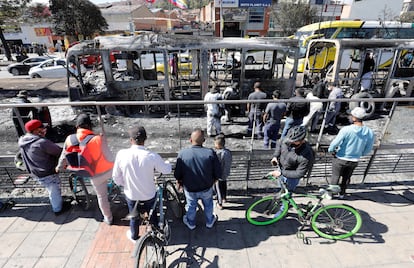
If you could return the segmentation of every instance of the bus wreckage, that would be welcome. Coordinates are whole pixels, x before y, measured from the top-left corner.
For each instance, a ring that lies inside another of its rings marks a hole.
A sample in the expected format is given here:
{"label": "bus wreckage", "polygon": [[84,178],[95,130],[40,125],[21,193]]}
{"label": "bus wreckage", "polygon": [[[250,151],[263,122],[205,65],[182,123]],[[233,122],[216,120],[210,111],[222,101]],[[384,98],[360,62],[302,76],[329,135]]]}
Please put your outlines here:
{"label": "bus wreckage", "polygon": [[[80,42],[69,49],[67,55],[67,62],[74,68],[81,71],[74,77],[68,74],[68,87],[70,101],[156,101],[185,100],[201,100],[211,87],[216,87],[222,92],[229,87],[234,88],[235,96],[231,99],[246,99],[248,95],[253,89],[253,84],[257,81],[261,82],[263,90],[269,94],[276,89],[280,90],[283,98],[290,98],[295,87],[297,65],[289,69],[285,65],[285,60],[289,52],[297,50],[298,44],[296,40],[276,38],[210,38],[194,36],[167,35],[148,33],[134,36],[102,36],[91,40]],[[139,112],[152,112],[165,113],[176,107],[165,105],[146,105],[148,106],[118,107],[105,107],[106,112],[119,112],[127,115]],[[190,107],[183,105],[181,109],[190,112],[203,112],[202,105]],[[244,112],[244,107],[239,106],[238,113]]]}

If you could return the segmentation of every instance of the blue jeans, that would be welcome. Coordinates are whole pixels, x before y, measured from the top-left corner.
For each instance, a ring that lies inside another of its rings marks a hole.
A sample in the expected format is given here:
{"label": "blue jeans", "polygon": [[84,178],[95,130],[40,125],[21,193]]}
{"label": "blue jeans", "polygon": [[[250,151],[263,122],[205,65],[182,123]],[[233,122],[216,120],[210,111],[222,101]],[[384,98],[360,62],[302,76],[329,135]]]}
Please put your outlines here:
{"label": "blue jeans", "polygon": [[286,184],[287,188],[290,192],[293,192],[296,188],[299,183],[300,179],[288,178],[287,178],[282,175],[282,181]]}
{"label": "blue jeans", "polygon": [[[134,209],[135,204],[136,202],[140,202],[140,203],[137,208],[139,213],[141,214],[145,212],[149,213],[155,202],[157,195],[155,197],[149,200],[143,201],[138,201],[130,200],[130,199],[126,197],[129,213],[131,213]],[[131,239],[136,240],[139,238],[139,231],[140,219],[139,217],[130,220]],[[158,221],[156,216],[157,212],[155,210],[150,220],[151,224],[157,225]]]}
{"label": "blue jeans", "polygon": [[287,117],[285,121],[285,123],[281,136],[281,138],[284,138],[287,134],[290,128],[294,127],[292,126],[297,126],[302,124],[303,120],[303,118],[300,118],[294,119],[290,117]]}
{"label": "blue jeans", "polygon": [[60,184],[60,179],[58,175],[59,174],[53,174],[48,176],[40,178],[37,179],[40,184],[46,188],[49,194],[49,197],[50,203],[52,207],[53,212],[60,212],[62,208],[62,200]]}
{"label": "blue jeans", "polygon": [[267,150],[269,148],[269,144],[270,144],[270,148],[274,148],[276,147],[276,143],[278,136],[280,127],[280,123],[276,122],[273,123],[267,122],[266,123],[264,126],[264,146]]}
{"label": "blue jeans", "polygon": [[214,222],[213,205],[213,189],[212,187],[208,189],[200,192],[189,192],[184,189],[187,204],[186,205],[186,217],[189,224],[195,226],[196,220],[196,216],[198,201],[200,198],[204,207],[204,211],[206,219],[206,224],[210,224]]}
{"label": "blue jeans", "polygon": [[262,136],[263,128],[262,113],[257,111],[255,116],[255,112],[250,112],[248,115],[249,122],[248,123],[247,134],[250,135],[252,134],[253,126],[254,123],[257,136]]}

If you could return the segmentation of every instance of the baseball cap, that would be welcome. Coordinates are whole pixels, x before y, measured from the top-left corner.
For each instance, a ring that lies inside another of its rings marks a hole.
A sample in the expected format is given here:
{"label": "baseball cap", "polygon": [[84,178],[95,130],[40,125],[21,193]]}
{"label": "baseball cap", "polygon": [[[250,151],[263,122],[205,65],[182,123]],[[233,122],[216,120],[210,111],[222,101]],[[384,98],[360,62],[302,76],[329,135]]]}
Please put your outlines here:
{"label": "baseball cap", "polygon": [[92,123],[90,118],[87,114],[81,113],[83,114],[79,114],[76,121],[76,127],[85,126],[92,126]]}
{"label": "baseball cap", "polygon": [[356,118],[361,120],[365,118],[367,114],[366,115],[365,109],[364,109],[360,107],[356,107],[351,111],[351,115]]}
{"label": "baseball cap", "polygon": [[32,120],[28,121],[25,125],[25,128],[27,132],[32,132],[36,129],[40,128],[44,128],[45,127],[43,123],[39,120],[35,119],[37,120]]}
{"label": "baseball cap", "polygon": [[144,141],[147,137],[146,131],[144,127],[142,126],[135,126],[129,129],[129,134],[130,138],[131,138],[137,141]]}

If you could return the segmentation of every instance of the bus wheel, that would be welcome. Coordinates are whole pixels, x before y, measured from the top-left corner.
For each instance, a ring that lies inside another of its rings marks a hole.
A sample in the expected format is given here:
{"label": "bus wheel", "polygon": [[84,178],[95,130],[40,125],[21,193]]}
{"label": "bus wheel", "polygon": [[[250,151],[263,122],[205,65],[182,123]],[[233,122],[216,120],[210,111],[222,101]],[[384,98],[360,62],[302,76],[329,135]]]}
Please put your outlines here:
{"label": "bus wheel", "polygon": [[373,98],[372,95],[366,92],[361,92],[352,96],[351,99],[367,99],[366,101],[352,102],[349,103],[349,109],[352,110],[356,107],[360,107],[364,109],[365,109],[367,115],[366,118],[369,118],[374,114],[375,110],[375,102],[368,100]]}

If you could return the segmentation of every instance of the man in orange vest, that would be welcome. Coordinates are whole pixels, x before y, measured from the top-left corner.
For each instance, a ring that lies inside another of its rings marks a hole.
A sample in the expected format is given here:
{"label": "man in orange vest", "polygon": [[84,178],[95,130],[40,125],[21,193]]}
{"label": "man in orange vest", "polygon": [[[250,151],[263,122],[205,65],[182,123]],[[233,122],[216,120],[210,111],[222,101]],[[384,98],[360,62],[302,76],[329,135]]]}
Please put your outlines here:
{"label": "man in orange vest", "polygon": [[[81,142],[90,135],[95,135],[87,143],[85,146],[91,159],[88,159],[88,167],[92,170],[93,174],[90,181],[97,195],[99,207],[104,217],[103,221],[108,225],[112,225],[113,218],[108,199],[107,181],[112,177],[113,160],[113,156],[109,149],[106,139],[103,135],[96,135],[92,130],[92,123],[90,117],[86,114],[81,114],[77,117],[76,126],[77,129],[76,134],[77,141]],[[70,135],[66,139],[64,145],[64,149],[60,157],[56,170],[66,169],[68,167],[68,163],[66,157],[67,154],[73,152],[75,149]]]}

